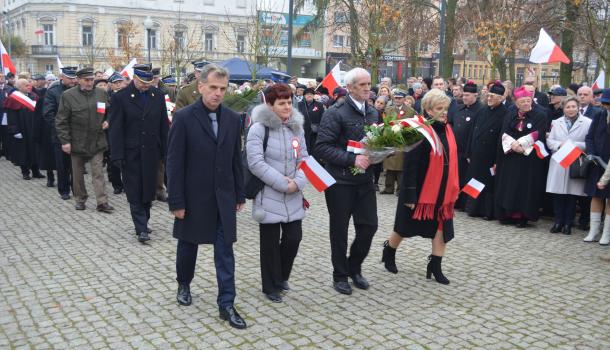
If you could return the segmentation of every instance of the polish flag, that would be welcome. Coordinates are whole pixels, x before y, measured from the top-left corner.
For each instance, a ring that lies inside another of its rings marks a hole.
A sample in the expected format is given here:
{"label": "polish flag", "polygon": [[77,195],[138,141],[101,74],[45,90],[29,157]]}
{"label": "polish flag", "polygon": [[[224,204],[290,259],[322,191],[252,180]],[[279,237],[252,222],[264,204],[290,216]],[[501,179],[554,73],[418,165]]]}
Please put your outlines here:
{"label": "polish flag", "polygon": [[347,152],[351,152],[357,154],[364,154],[366,151],[364,145],[360,142],[349,140],[347,146]]}
{"label": "polish flag", "polygon": [[310,182],[319,193],[325,190],[329,187],[336,183],[336,180],[311,156],[300,162],[298,168],[302,170]]}
{"label": "polish flag", "polygon": [[333,67],[331,71],[323,80],[320,85],[328,89],[329,93],[329,95],[332,99],[333,95],[333,92],[336,87],[340,86],[341,78],[340,62]]}
{"label": "polish flag", "polygon": [[2,70],[5,75],[9,72],[16,74],[16,69],[11,60],[6,49],[5,48],[2,42],[0,40],[0,50],[2,66]]}
{"label": "polish flag", "polygon": [[104,114],[105,114],[106,110],[106,104],[103,102],[97,102],[97,113]]}
{"label": "polish flag", "polygon": [[593,91],[594,90],[599,89],[603,89],[605,86],[605,72],[602,70],[601,70],[599,75],[591,87]]}
{"label": "polish flag", "polygon": [[36,101],[33,100],[26,95],[21,92],[17,90],[15,90],[10,96],[16,100],[22,105],[28,109],[33,112],[35,109],[36,105]]}
{"label": "polish flag", "polygon": [[533,148],[535,149],[536,153],[537,156],[541,159],[542,159],[546,158],[549,154],[547,151],[545,146],[544,143],[538,140],[534,143]]}
{"label": "polish flag", "polygon": [[462,191],[470,196],[474,199],[478,197],[485,187],[485,185],[477,180],[473,178],[463,187]]}
{"label": "polish flag", "polygon": [[580,149],[569,140],[568,139],[554,155],[553,153],[552,159],[558,163],[564,168],[568,168],[582,153]]}
{"label": "polish flag", "polygon": [[561,49],[553,40],[543,28],[541,28],[539,38],[537,43],[531,52],[529,61],[535,63],[550,63],[561,62],[567,64],[571,62],[570,60]]}
{"label": "polish flag", "polygon": [[130,77],[128,78],[133,79],[134,72],[134,68],[133,68],[137,63],[137,62],[136,58],[133,58],[128,64],[128,65],[124,67],[120,74],[125,77]]}

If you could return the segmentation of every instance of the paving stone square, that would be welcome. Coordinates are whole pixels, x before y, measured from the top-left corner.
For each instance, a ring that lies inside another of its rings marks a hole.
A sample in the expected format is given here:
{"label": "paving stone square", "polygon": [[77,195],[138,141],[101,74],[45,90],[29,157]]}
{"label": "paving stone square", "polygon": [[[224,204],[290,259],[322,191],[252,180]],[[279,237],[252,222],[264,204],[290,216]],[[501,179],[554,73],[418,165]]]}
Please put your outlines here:
{"label": "paving stone square", "polygon": [[598,259],[610,249],[582,241],[584,232],[577,230],[570,236],[548,233],[550,222],[544,219],[524,230],[468,217],[460,212],[455,219],[456,237],[449,245],[442,266],[451,283],[447,287],[425,279],[426,259],[430,251],[430,241],[420,238],[405,240],[397,252],[398,275],[387,272],[380,263],[382,244],[392,229],[397,198],[392,195],[378,195],[379,228],[362,272],[372,285],[366,292],[356,288],[351,296],[340,295],[333,290],[328,233],[328,218],[324,197],[309,186],[305,191],[311,207],[303,224],[303,238],[290,281],[291,288],[280,305],[269,302],[261,292],[258,225],[251,218],[249,208],[238,216],[238,241],[235,245],[237,295],[236,306],[250,327],[237,331],[219,320],[216,304],[216,286],[211,247],[201,246],[195,278],[192,284],[193,304],[188,307],[177,306],[175,272],[176,241],[171,234],[173,220],[165,203],[155,202],[152,209],[150,244],[137,243],[125,196],[109,194],[110,202],[116,209],[114,214],[97,213],[90,180],[86,181],[90,196],[86,211],[74,211],[74,200],[61,201],[55,188],[47,188],[45,180],[22,181],[19,169],[2,159],[0,163],[0,349],[425,349],[610,349],[610,265]]}

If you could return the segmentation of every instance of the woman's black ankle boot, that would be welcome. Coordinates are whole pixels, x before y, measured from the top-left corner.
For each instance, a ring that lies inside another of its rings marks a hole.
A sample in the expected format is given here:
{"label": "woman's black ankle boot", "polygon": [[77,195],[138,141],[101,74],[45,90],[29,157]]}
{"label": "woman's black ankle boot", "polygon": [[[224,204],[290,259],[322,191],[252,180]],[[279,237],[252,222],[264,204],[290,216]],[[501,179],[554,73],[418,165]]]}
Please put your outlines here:
{"label": "woman's black ankle boot", "polygon": [[431,275],[434,275],[435,280],[439,283],[447,285],[451,282],[443,275],[441,267],[442,256],[431,255],[428,257],[429,263],[428,261],[427,269],[426,278],[431,280]]}
{"label": "woman's black ankle boot", "polygon": [[384,246],[383,252],[382,259],[381,261],[384,263],[386,269],[390,272],[395,274],[398,273],[397,267],[395,261],[395,259],[396,249],[389,246],[389,241],[385,240],[383,247]]}

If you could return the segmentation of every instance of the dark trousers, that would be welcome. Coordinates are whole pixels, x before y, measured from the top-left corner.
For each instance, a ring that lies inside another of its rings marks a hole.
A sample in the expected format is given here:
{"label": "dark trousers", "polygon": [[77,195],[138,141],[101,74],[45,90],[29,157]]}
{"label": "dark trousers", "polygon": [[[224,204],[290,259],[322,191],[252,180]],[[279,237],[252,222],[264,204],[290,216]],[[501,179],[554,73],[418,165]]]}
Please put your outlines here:
{"label": "dark trousers", "polygon": [[396,192],[400,192],[400,186],[402,179],[402,171],[388,170],[386,170],[385,185],[383,192],[388,193],[394,193],[395,191],[395,184],[396,186]]}
{"label": "dark trousers", "polygon": [[553,194],[553,198],[554,220],[556,224],[563,225],[572,225],[575,216],[576,202],[578,196],[563,194]]}
{"label": "dark trousers", "polygon": [[[7,126],[3,125],[0,125],[0,157],[5,156],[8,160],[8,148],[7,146],[8,136]],[[0,115],[0,123],[2,119],[2,115]]]}
{"label": "dark trousers", "polygon": [[[333,266],[333,275],[334,281],[347,281],[348,276],[361,273],[361,266],[369,251],[373,237],[378,226],[376,195],[373,183],[367,183],[359,185],[346,185],[336,184],[324,191],[329,214],[330,228],[331,258]],[[355,232],[355,238],[351,246],[349,259],[346,255],[348,243],[348,228],[350,217],[353,217]]]}
{"label": "dark trousers", "polygon": [[262,284],[262,291],[267,294],[277,292],[280,290],[282,282],[288,280],[297,254],[300,242],[302,238],[302,221],[298,220],[288,223],[264,224],[260,224],[260,257]]}
{"label": "dark trousers", "polygon": [[142,202],[134,203],[129,202],[130,210],[135,229],[137,234],[147,231],[147,224],[150,218],[150,214],[151,204],[150,202],[146,203],[140,203]]}
{"label": "dark trousers", "polygon": [[22,174],[25,175],[29,175],[30,173],[30,168],[32,172],[32,174],[40,173],[38,166],[39,165],[33,165],[31,166],[20,166]]}
{"label": "dark trousers", "polygon": [[383,162],[380,162],[380,163],[372,165],[374,168],[374,184],[378,184],[380,176],[383,171]]}
{"label": "dark trousers", "polygon": [[590,222],[590,213],[591,201],[591,197],[585,196],[578,196],[576,202],[580,210],[579,223],[579,224],[584,226],[588,226]]}
{"label": "dark trousers", "polygon": [[71,187],[72,183],[71,174],[71,159],[70,155],[65,153],[61,148],[61,144],[54,143],[53,146],[55,157],[57,173],[57,185],[58,191],[60,195],[65,194],[70,194]]}
{"label": "dark trousers", "polygon": [[[234,274],[235,270],[235,263],[232,244],[225,243],[222,227],[219,218],[218,223],[216,240],[214,244],[214,258],[218,288],[217,304],[221,308],[233,305],[236,294]],[[190,284],[194,276],[197,257],[198,245],[182,240],[178,240],[177,247],[177,258],[176,262],[177,276],[178,283],[183,284]]]}

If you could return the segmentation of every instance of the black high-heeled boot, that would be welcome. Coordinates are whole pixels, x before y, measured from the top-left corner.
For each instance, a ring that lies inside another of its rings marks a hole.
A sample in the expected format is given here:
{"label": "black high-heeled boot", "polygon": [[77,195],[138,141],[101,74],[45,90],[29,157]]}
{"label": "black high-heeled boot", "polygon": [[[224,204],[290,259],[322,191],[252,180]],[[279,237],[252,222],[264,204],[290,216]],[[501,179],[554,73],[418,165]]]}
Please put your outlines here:
{"label": "black high-heeled boot", "polygon": [[443,275],[441,267],[442,256],[431,255],[428,257],[429,263],[428,261],[427,269],[426,278],[431,280],[431,275],[434,275],[435,280],[439,283],[447,285],[451,282]]}
{"label": "black high-heeled boot", "polygon": [[395,259],[396,249],[389,246],[389,241],[386,240],[383,245],[384,247],[381,261],[384,263],[386,269],[390,272],[395,274],[398,273],[397,267],[395,261]]}

